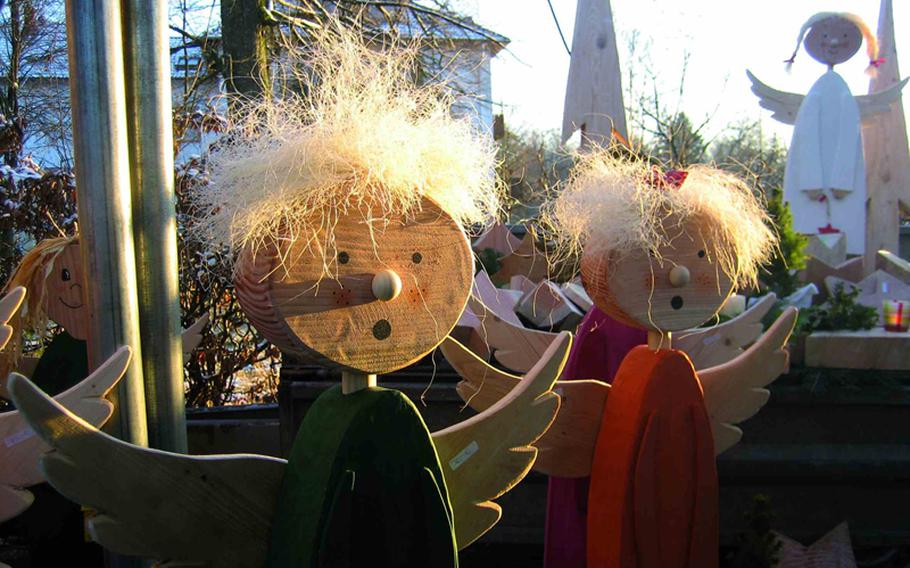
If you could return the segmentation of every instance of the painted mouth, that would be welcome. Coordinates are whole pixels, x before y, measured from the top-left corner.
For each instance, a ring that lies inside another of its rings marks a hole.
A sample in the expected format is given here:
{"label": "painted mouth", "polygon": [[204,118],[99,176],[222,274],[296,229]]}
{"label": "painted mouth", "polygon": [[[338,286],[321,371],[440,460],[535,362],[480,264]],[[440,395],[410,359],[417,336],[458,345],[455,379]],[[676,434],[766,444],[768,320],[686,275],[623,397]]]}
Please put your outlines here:
{"label": "painted mouth", "polygon": [[60,302],[65,306],[71,309],[78,309],[84,306],[83,305],[82,303],[81,303],[77,305],[72,305],[68,303],[61,298],[60,297]]}
{"label": "painted mouth", "polygon": [[670,302],[671,306],[674,310],[678,310],[682,308],[684,304],[684,299],[680,296],[674,296]]}

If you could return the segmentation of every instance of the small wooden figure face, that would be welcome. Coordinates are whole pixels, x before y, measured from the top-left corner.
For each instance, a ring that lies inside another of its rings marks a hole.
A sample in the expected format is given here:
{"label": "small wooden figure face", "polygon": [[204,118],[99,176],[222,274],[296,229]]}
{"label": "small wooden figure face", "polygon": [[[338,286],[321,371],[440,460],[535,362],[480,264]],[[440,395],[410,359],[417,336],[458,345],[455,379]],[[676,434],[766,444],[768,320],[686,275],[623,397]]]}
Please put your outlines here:
{"label": "small wooden figure face", "polygon": [[45,301],[48,318],[60,325],[75,339],[87,340],[89,311],[85,300],[81,248],[78,243],[73,243],[66,246],[53,262],[53,269],[46,277],[45,283],[46,289]]}
{"label": "small wooden figure face", "polygon": [[635,327],[664,331],[676,331],[698,326],[715,315],[732,291],[733,283],[716,262],[717,251],[701,234],[697,220],[680,223],[670,218],[666,224],[670,242],[655,255],[646,250],[621,253],[607,249],[582,255],[581,270],[584,285],[597,307],[617,319]]}
{"label": "small wooden figure face", "polygon": [[[236,286],[241,305],[256,328],[281,349],[295,353],[319,363],[372,374],[385,373],[405,367],[434,349],[454,327],[467,301],[472,285],[473,259],[469,244],[461,228],[435,204],[425,199],[422,211],[409,221],[380,219],[370,222],[355,213],[339,221],[334,228],[334,245],[324,251],[325,235],[321,233],[313,240],[298,239],[283,250],[244,255],[240,261]],[[329,263],[332,278],[323,275],[324,258]],[[286,258],[283,267],[277,259]]]}
{"label": "small wooden figure face", "polygon": [[813,24],[804,41],[805,50],[815,59],[828,65],[840,64],[850,59],[860,49],[863,37],[860,30],[854,23],[842,17],[833,16]]}

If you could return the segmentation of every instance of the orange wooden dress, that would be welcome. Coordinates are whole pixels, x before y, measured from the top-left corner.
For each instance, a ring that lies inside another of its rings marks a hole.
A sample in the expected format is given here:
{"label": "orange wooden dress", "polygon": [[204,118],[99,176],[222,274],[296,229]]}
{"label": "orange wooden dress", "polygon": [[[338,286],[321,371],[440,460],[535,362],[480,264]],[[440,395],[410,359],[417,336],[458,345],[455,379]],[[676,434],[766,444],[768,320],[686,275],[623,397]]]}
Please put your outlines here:
{"label": "orange wooden dress", "polygon": [[667,349],[655,351],[644,345],[630,351],[619,368],[606,404],[592,467],[588,512],[588,568],[716,568],[718,564],[718,486],[712,433],[701,387],[690,360],[683,352]]}

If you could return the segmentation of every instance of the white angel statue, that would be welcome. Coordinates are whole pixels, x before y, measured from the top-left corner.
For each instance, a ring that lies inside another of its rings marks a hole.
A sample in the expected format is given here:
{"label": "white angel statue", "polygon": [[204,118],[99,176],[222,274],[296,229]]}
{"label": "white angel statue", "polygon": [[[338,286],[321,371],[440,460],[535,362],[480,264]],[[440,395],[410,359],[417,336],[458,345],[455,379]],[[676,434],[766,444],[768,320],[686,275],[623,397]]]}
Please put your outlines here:
{"label": "white angel statue", "polygon": [[776,90],[765,84],[747,70],[753,91],[759,98],[762,107],[773,111],[773,117],[781,122],[794,125],[784,180],[784,199],[792,207],[795,230],[805,234],[832,233],[840,232],[845,235],[848,254],[863,254],[865,247],[866,200],[865,169],[861,134],[862,122],[875,114],[886,111],[898,99],[907,79],[881,92],[862,96],[853,96],[846,82],[834,69],[834,65],[845,62],[856,54],[865,38],[869,65],[867,72],[873,74],[883,60],[879,59],[877,40],[866,24],[858,16],[848,13],[822,12],[810,17],[801,28],[795,50],[787,63],[792,64],[802,42],[810,56],[828,66],[828,71],[817,80],[805,96]]}

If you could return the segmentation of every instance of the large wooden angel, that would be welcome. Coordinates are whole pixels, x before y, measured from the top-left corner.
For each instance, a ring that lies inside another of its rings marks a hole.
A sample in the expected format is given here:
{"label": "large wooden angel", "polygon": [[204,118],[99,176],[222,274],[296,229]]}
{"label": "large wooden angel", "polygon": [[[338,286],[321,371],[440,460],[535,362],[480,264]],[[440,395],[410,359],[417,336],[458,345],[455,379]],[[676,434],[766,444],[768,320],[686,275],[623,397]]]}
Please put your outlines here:
{"label": "large wooden angel", "polygon": [[810,234],[841,232],[846,235],[847,253],[865,254],[866,192],[865,164],[861,134],[863,121],[878,113],[887,111],[892,103],[898,99],[907,79],[883,91],[869,95],[853,96],[843,78],[834,70],[834,66],[850,59],[860,48],[865,37],[870,73],[880,64],[876,38],[859,16],[848,13],[821,12],[811,17],[801,28],[795,50],[787,64],[792,64],[801,43],[811,57],[828,66],[828,71],[819,78],[805,96],[773,89],[748,72],[753,91],[760,99],[761,106],[772,111],[775,119],[794,126],[784,179],[784,198],[792,207],[794,228],[801,233]]}
{"label": "large wooden angel", "polygon": [[[591,477],[588,501],[587,534],[588,566],[711,568],[718,565],[718,494],[715,455],[733,446],[743,433],[734,425],[758,412],[770,393],[762,388],[786,370],[789,357],[783,348],[795,322],[796,310],[788,309],[755,344],[727,363],[696,372],[686,353],[671,348],[671,333],[696,326],[714,317],[736,285],[754,283],[759,265],[766,261],[775,241],[764,210],[750,189],[731,175],[700,166],[693,167],[680,186],[678,173],[667,181],[647,165],[619,161],[601,153],[584,157],[572,180],[554,204],[554,218],[563,234],[582,247],[581,272],[584,286],[598,308],[621,322],[647,330],[648,344],[632,349],[621,364],[611,386],[596,380],[558,381],[555,387],[563,400],[555,423],[537,443],[540,454],[534,468],[556,477]],[[443,349],[465,379],[458,390],[474,409],[488,408],[518,384],[518,378],[493,369],[449,339]]]}
{"label": "large wooden angel", "polygon": [[445,98],[435,90],[414,87],[408,80],[409,63],[398,54],[371,50],[345,33],[322,37],[306,71],[320,78],[304,100],[294,100],[277,114],[269,100],[254,108],[231,141],[210,155],[211,185],[199,189],[200,231],[238,251],[234,277],[240,303],[253,324],[281,349],[341,370],[341,384],[323,393],[306,413],[288,461],[260,456],[185,456],[131,446],[89,427],[18,376],[10,380],[11,394],[38,434],[57,449],[42,461],[49,481],[65,495],[99,512],[88,521],[94,539],[118,553],[216,566],[331,567],[354,566],[457,567],[457,553],[498,522],[500,509],[493,501],[525,476],[537,455],[531,445],[553,421],[560,401],[550,390],[563,365],[571,339],[565,333],[512,392],[484,412],[431,435],[413,404],[401,392],[376,387],[377,375],[405,367],[430,353],[455,326],[470,293],[475,262],[462,225],[485,219],[496,206],[493,148],[468,122],[452,119]]}

